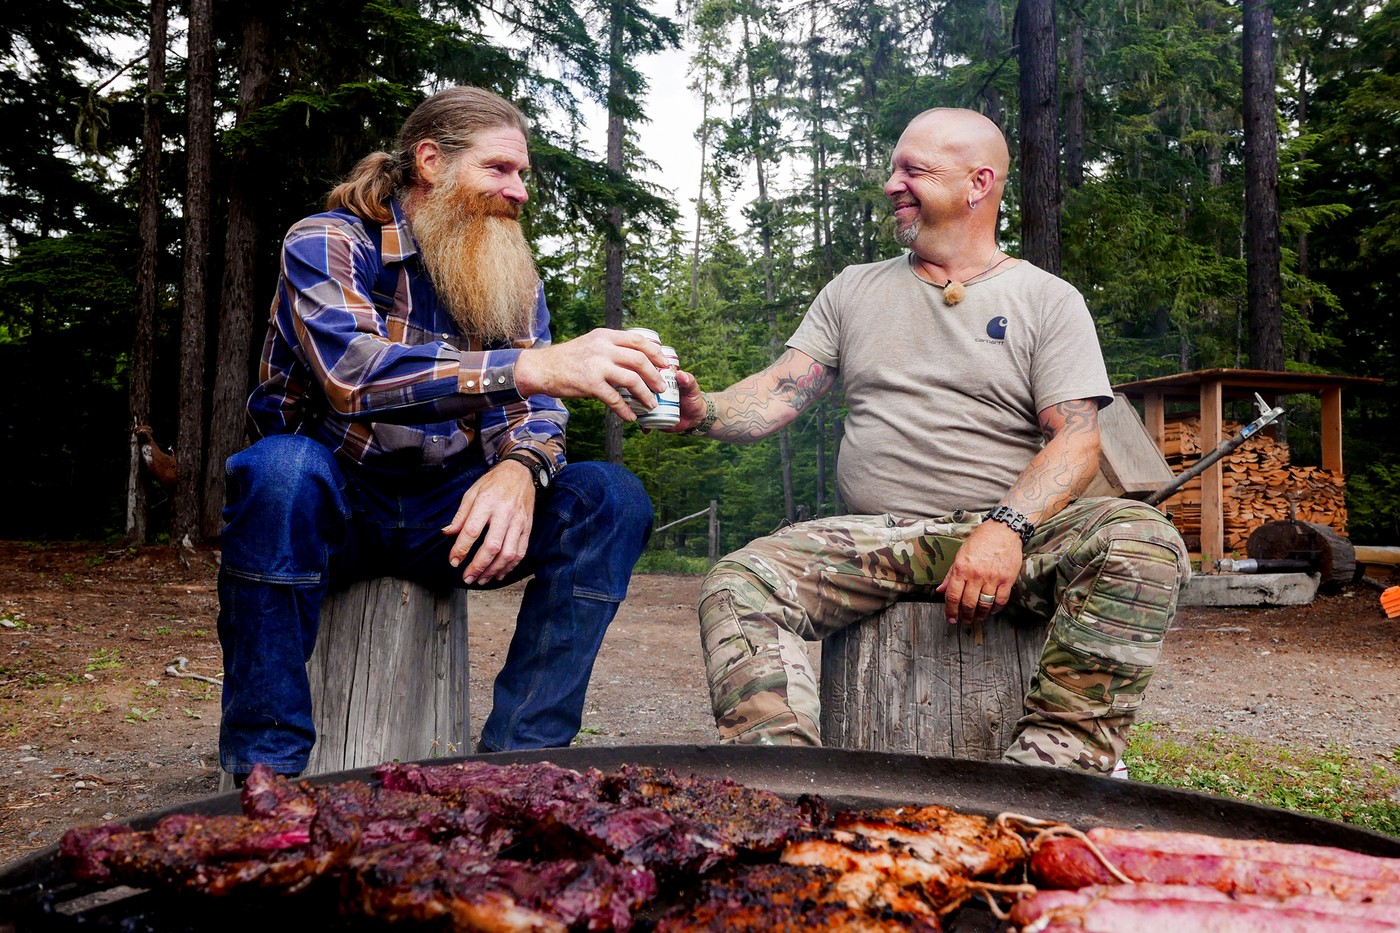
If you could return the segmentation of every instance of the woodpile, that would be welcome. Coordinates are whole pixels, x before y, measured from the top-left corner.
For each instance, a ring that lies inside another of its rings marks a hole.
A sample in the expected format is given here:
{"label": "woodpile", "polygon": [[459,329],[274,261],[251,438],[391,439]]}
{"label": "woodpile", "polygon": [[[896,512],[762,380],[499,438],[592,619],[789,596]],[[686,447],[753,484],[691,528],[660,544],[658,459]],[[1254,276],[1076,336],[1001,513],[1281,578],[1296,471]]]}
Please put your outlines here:
{"label": "woodpile", "polygon": [[[1344,503],[1344,474],[1315,467],[1291,466],[1288,445],[1262,433],[1254,436],[1218,463],[1222,469],[1224,540],[1226,550],[1243,550],[1251,532],[1266,522],[1293,518],[1323,524],[1345,534],[1347,515]],[[1169,420],[1165,425],[1163,453],[1174,473],[1181,474],[1203,456],[1198,417]],[[1201,515],[1201,479],[1197,477],[1159,506],[1171,514],[1175,526],[1193,549],[1199,547]],[[1228,438],[1239,432],[1244,425],[1226,422],[1222,438]]]}

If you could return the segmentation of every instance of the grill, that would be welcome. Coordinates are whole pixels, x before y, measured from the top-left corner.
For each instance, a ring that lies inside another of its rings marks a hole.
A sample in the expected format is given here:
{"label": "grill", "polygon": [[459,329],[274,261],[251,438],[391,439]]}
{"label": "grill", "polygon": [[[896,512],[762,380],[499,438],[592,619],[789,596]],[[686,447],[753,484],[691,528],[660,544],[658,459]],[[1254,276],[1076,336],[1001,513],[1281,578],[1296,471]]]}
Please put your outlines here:
{"label": "grill", "polygon": [[[1278,809],[1131,782],[1104,779],[1076,773],[1006,764],[831,749],[745,748],[725,746],[619,746],[506,753],[488,757],[493,764],[550,761],[563,767],[611,769],[631,763],[732,780],[792,798],[805,793],[821,794],[835,809],[933,803],[988,816],[1007,811],[1066,822],[1083,829],[1101,826],[1210,833],[1216,835],[1335,846],[1370,855],[1400,858],[1400,840],[1359,828]],[[336,920],[335,891],[310,891],[288,898],[245,896],[221,899],[76,884],[65,879],[58,867],[55,845],[0,868],[0,933],[73,930],[142,933],[315,931],[373,929]],[[237,794],[228,793],[133,818],[130,825],[143,830],[170,813],[233,814],[240,812]],[[990,914],[973,903],[956,913],[947,928],[954,933],[979,933],[997,928]],[[371,768],[316,776],[313,784],[370,779]],[[439,764],[462,759],[437,759],[423,764]]]}

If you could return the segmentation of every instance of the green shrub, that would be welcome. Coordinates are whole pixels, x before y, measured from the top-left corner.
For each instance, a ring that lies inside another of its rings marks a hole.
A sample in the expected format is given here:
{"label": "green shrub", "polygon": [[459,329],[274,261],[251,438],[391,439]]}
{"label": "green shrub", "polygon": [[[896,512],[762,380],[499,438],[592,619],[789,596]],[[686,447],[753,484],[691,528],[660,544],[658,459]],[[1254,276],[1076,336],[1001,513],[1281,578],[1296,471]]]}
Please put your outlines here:
{"label": "green shrub", "polygon": [[702,575],[708,572],[711,565],[707,558],[682,555],[667,551],[648,551],[642,555],[635,568],[636,573],[662,573],[671,574]]}

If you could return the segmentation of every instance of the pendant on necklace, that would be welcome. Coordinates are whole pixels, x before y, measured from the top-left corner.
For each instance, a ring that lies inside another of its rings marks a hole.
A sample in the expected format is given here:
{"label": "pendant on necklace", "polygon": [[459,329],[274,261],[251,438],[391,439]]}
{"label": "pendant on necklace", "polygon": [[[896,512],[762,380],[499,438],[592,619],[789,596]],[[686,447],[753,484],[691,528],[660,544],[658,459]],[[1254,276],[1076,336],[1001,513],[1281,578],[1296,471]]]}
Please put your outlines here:
{"label": "pendant on necklace", "polygon": [[943,288],[943,298],[946,304],[950,306],[958,304],[965,297],[966,289],[963,283],[950,278]]}

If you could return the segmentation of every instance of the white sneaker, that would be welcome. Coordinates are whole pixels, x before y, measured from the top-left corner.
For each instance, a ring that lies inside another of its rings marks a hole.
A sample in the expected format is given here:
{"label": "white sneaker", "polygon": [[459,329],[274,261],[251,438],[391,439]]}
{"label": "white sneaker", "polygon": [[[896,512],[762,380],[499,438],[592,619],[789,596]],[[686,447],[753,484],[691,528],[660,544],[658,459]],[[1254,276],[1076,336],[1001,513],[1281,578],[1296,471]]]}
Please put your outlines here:
{"label": "white sneaker", "polygon": [[1124,761],[1119,760],[1116,764],[1110,776],[1111,778],[1125,780],[1131,780],[1129,770]]}

